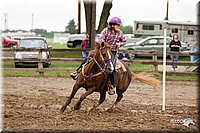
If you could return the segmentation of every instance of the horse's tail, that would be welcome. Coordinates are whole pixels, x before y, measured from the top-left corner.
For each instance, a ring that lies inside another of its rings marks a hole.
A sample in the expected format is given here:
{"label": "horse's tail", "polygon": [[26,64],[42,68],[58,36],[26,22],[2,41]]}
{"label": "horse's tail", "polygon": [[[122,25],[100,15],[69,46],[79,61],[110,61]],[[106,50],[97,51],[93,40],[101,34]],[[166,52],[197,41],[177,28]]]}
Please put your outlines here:
{"label": "horse's tail", "polygon": [[151,85],[154,89],[154,91],[158,91],[158,88],[160,84],[160,81],[158,79],[142,74],[136,74],[132,72],[132,75],[135,80],[138,80],[144,83]]}

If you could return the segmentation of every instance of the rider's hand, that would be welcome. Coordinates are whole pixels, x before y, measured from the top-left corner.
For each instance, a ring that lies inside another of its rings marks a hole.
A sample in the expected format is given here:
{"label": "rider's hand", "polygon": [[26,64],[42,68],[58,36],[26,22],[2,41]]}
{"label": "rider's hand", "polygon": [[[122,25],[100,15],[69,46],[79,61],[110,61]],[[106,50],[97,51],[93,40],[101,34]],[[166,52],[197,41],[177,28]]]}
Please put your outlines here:
{"label": "rider's hand", "polygon": [[120,46],[120,43],[116,43],[117,48],[121,47]]}

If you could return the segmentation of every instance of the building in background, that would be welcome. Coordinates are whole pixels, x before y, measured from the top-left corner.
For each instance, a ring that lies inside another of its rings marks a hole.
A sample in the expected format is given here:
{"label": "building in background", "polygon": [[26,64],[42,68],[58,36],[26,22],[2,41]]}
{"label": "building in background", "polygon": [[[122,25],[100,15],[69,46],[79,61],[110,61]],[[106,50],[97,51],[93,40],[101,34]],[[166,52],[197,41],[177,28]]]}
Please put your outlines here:
{"label": "building in background", "polygon": [[28,37],[32,37],[36,36],[36,33],[34,32],[27,32],[17,31],[19,32],[14,32],[2,33],[3,36],[6,36],[10,38],[17,38]]}
{"label": "building in background", "polygon": [[70,34],[68,33],[54,33],[53,41],[54,45],[56,43],[62,44],[66,44],[68,40],[68,38]]}

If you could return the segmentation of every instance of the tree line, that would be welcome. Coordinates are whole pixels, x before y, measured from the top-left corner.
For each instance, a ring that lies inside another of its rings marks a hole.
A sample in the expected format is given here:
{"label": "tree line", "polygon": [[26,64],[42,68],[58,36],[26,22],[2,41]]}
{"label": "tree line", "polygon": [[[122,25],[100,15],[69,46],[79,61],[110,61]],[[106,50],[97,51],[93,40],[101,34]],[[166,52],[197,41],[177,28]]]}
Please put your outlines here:
{"label": "tree line", "polygon": [[[73,19],[69,21],[67,26],[65,28],[65,32],[64,30],[65,33],[76,34],[78,32],[77,25],[75,23],[74,19]],[[133,27],[129,25],[127,26],[121,26],[120,28],[124,34],[132,34],[133,32]],[[96,30],[96,33],[100,33],[101,31]],[[85,33],[84,31],[83,33]],[[107,28],[107,25],[106,26]]]}

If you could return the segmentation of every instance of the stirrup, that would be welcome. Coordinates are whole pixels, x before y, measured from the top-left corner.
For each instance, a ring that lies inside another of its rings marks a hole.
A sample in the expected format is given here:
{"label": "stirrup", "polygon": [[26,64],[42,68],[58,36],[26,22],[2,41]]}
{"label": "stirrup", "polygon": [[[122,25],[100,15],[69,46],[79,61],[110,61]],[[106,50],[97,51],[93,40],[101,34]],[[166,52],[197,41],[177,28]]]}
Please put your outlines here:
{"label": "stirrup", "polygon": [[78,72],[77,71],[70,74],[70,76],[75,80],[76,80],[78,76]]}
{"label": "stirrup", "polygon": [[115,88],[112,84],[109,88],[108,93],[110,95],[114,95],[115,94],[116,86]]}

